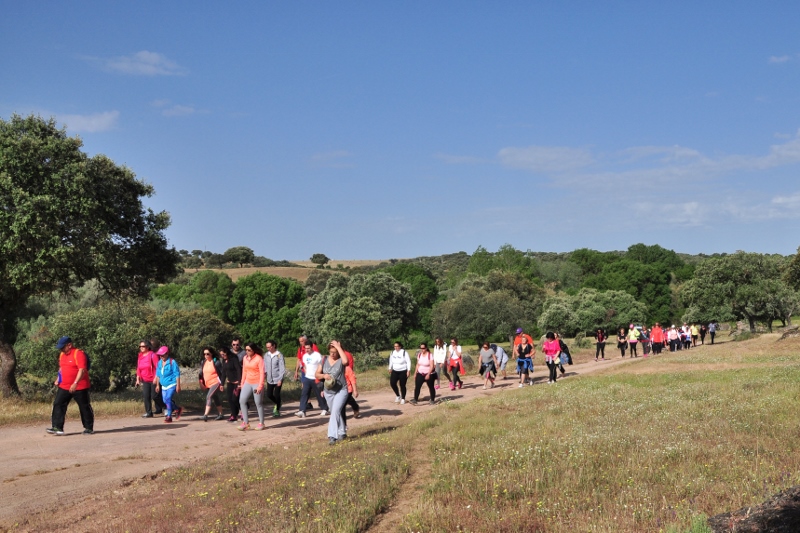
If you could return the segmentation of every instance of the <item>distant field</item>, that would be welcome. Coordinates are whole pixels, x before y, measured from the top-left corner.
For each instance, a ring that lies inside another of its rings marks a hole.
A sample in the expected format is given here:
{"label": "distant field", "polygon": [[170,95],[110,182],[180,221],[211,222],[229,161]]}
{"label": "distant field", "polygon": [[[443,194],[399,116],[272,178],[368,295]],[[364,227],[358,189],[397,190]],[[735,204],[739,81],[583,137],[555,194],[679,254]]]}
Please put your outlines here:
{"label": "distant field", "polygon": [[[246,268],[212,269],[226,273],[234,282],[244,276],[257,272],[263,272],[272,275],[294,279],[302,283],[306,281],[312,269],[301,267],[248,267]],[[187,272],[193,273],[205,269],[187,269]]]}
{"label": "distant field", "polygon": [[[340,263],[344,267],[350,267],[371,266],[380,264],[382,262],[388,262],[388,260],[349,260],[331,259],[328,264],[333,268],[337,267]],[[317,266],[310,261],[290,261],[299,265],[310,268],[314,268]]]}

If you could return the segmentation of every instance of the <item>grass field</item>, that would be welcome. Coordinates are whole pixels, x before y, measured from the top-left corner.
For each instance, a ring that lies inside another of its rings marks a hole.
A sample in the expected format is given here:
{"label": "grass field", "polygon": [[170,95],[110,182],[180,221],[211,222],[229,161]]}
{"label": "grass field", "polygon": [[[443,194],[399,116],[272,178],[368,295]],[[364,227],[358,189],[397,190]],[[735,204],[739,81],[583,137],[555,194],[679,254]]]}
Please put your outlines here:
{"label": "grass field", "polygon": [[762,502],[768,496],[800,482],[798,384],[800,380],[800,338],[777,341],[778,335],[765,335],[756,339],[651,358],[547,386],[525,387],[464,404],[444,404],[402,426],[373,426],[333,449],[316,440],[303,443],[303,452],[276,446],[262,448],[244,457],[226,458],[165,472],[154,481],[121,496],[109,495],[108,516],[92,517],[128,531],[148,531],[167,520],[198,531],[365,531],[390,504],[401,499],[403,515],[398,531],[444,531],[665,532],[706,531],[703,517]]}

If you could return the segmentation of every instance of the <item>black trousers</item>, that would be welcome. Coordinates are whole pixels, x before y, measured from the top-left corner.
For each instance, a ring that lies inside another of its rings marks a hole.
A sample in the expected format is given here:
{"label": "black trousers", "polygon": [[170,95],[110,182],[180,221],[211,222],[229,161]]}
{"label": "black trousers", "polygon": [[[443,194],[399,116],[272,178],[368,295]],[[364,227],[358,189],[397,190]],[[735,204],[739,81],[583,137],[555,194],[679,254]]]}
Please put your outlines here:
{"label": "black trousers", "polygon": [[153,382],[144,381],[141,382],[145,411],[147,415],[153,414],[152,404],[155,403],[156,413],[161,413],[165,406],[161,394],[155,391],[155,386]]}
{"label": "black trousers", "polygon": [[549,380],[555,382],[557,379],[557,371],[559,364],[556,362],[548,362],[545,364],[547,364],[549,371]]}
{"label": "black trousers", "polygon": [[234,419],[238,417],[240,409],[239,398],[234,392],[238,385],[228,382],[226,390],[227,393],[227,397],[231,411],[231,415]]}
{"label": "black trousers", "polygon": [[715,332],[709,332],[711,340],[711,343],[713,346],[715,337]]}
{"label": "black trousers", "polygon": [[63,429],[68,405],[73,398],[78,405],[80,413],[82,424],[85,429],[93,430],[94,418],[94,414],[90,402],[89,389],[77,390],[73,393],[58,387],[53,405],[52,416],[52,427]]}
{"label": "black trousers", "polygon": [[316,383],[314,379],[309,379],[304,376],[302,378],[303,387],[301,392],[300,405],[299,410],[305,413],[312,390],[313,391],[317,399],[320,410],[328,410],[328,405],[326,400],[321,394],[323,389],[324,383]]}
{"label": "black trousers", "polygon": [[[396,396],[400,397],[401,399],[405,399],[406,393],[406,388],[408,376],[406,371],[398,371],[392,370],[390,378],[390,385]],[[397,389],[399,384],[399,390]]]}
{"label": "black trousers", "polygon": [[349,404],[353,410],[355,414],[359,412],[359,406],[352,393],[348,393],[347,401],[342,405],[341,412],[342,419],[345,421],[345,426],[347,421],[346,412],[346,408]]}
{"label": "black trousers", "polygon": [[272,384],[267,384],[266,391],[266,398],[274,403],[280,411],[282,405],[281,394],[282,385]]}
{"label": "black trousers", "polygon": [[422,387],[423,383],[426,383],[428,387],[430,396],[430,401],[435,401],[435,389],[434,387],[436,374],[433,372],[428,380],[425,379],[425,375],[418,372],[415,375],[414,401],[418,401],[420,392]]}
{"label": "black trousers", "polygon": [[596,345],[596,360],[601,354],[604,359],[604,352],[606,343],[604,342],[597,342]]}

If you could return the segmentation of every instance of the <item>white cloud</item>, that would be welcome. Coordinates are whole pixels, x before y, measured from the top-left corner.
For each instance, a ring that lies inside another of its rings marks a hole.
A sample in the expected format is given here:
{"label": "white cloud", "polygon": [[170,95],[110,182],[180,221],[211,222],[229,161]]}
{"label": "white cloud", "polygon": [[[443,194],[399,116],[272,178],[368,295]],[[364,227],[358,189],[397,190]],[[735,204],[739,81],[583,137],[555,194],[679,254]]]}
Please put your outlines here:
{"label": "white cloud", "polygon": [[564,147],[531,146],[527,147],[509,147],[501,149],[498,154],[499,161],[505,166],[524,169],[539,173],[564,172],[578,169],[591,165],[594,161],[592,154],[586,150],[578,148]]}
{"label": "white cloud", "polygon": [[777,64],[784,63],[790,61],[791,57],[788,55],[784,55],[780,56],[770,56],[770,57],[768,61],[770,64]]}
{"label": "white cloud", "polygon": [[129,75],[155,76],[160,75],[183,75],[187,73],[187,70],[165,56],[159,53],[143,50],[127,56],[119,56],[105,59],[89,58],[93,61],[101,63],[105,69],[111,71]]}
{"label": "white cloud", "polygon": [[66,125],[68,130],[75,133],[84,132],[92,133],[106,131],[112,129],[116,124],[120,114],[118,110],[104,112],[87,115],[71,114],[61,114],[57,115],[59,121]]}
{"label": "white cloud", "polygon": [[162,115],[169,117],[184,116],[190,115],[194,114],[198,112],[195,108],[191,106],[178,105],[174,105],[162,111]]}

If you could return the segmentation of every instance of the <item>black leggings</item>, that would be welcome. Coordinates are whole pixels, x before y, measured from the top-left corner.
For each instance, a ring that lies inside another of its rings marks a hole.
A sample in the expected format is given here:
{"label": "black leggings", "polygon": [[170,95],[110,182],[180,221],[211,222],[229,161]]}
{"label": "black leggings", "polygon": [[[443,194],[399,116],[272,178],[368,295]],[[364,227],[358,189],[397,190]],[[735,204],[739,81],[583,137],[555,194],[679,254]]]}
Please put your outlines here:
{"label": "black leggings", "polygon": [[547,362],[547,367],[548,365],[550,375],[549,377],[550,381],[556,382],[557,378],[557,374],[559,363],[554,361],[555,362]]}
{"label": "black leggings", "polygon": [[229,404],[231,411],[231,417],[236,418],[238,417],[240,409],[239,399],[237,395],[234,394],[234,391],[239,385],[228,382],[226,390]]}
{"label": "black leggings", "polygon": [[430,395],[430,401],[435,401],[435,390],[434,386],[435,378],[435,374],[431,374],[430,378],[427,380],[425,379],[425,375],[417,372],[415,376],[414,402],[418,401],[421,388],[423,383],[426,383],[428,387]]}
{"label": "black leggings", "polygon": [[[407,371],[400,371],[392,370],[390,378],[390,385],[396,396],[404,400],[406,395],[406,387],[408,376]],[[399,385],[399,391],[398,388],[398,383]]]}
{"label": "black leggings", "polygon": [[630,351],[631,356],[636,357],[638,357],[637,350],[637,348],[638,342],[629,342],[631,353]]}
{"label": "black leggings", "polygon": [[604,352],[606,343],[604,342],[597,342],[596,345],[596,360],[601,354],[603,359],[604,357],[605,359]]}
{"label": "black leggings", "polygon": [[359,411],[359,406],[352,393],[348,393],[347,401],[342,405],[341,412],[341,416],[343,421],[345,421],[345,427],[346,425],[346,419],[347,421],[346,412],[346,406],[350,405],[356,415]]}
{"label": "black leggings", "polygon": [[151,381],[141,381],[145,410],[146,414],[153,414],[152,406],[154,402],[155,404],[157,415],[163,411],[164,405],[161,394],[156,392],[154,383]]}
{"label": "black leggings", "polygon": [[619,343],[618,341],[618,347],[621,353],[622,358],[623,357],[625,356],[625,352],[627,348],[627,343]]}
{"label": "black leggings", "polygon": [[453,378],[452,382],[454,386],[458,383],[462,383],[463,387],[463,383],[460,377],[459,373],[459,369],[458,367],[450,368]]}
{"label": "black leggings", "polygon": [[281,394],[282,385],[272,384],[267,384],[266,398],[273,402],[280,411],[282,405]]}

